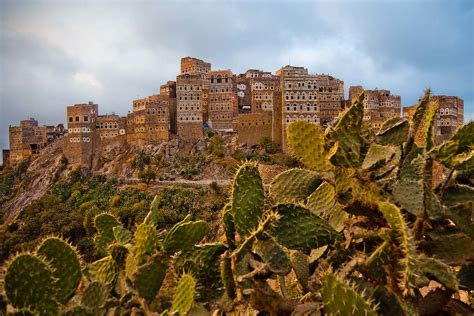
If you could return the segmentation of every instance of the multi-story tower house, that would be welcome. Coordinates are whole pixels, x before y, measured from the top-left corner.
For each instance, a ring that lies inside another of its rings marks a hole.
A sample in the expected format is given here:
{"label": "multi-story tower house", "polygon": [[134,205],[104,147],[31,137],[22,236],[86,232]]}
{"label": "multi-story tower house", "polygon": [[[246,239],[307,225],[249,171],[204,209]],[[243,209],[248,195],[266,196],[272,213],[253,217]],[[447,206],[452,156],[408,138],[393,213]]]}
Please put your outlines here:
{"label": "multi-story tower house", "polygon": [[227,131],[234,129],[238,111],[238,106],[235,92],[236,84],[235,78],[231,70],[216,70],[209,72],[210,83],[208,93],[208,126],[216,130]]}
{"label": "multi-story tower house", "polygon": [[[459,127],[463,125],[464,119],[464,101],[458,97],[441,95],[442,96],[431,96],[430,101],[433,102],[437,102],[438,106],[435,123],[435,144],[440,144],[451,137]],[[409,118],[413,115],[416,108],[416,104],[411,106],[403,107],[403,117]],[[422,144],[423,138],[421,130],[416,136],[416,140],[418,144]]]}
{"label": "multi-story tower house", "polygon": [[325,126],[332,123],[344,107],[344,82],[329,75],[309,74],[306,68],[286,65],[277,71],[277,75],[280,76],[280,86],[282,97],[282,140],[284,152],[288,150],[286,143],[286,128],[289,123],[296,120],[304,120],[316,123]]}
{"label": "multi-story tower house", "polygon": [[208,92],[210,82],[209,77],[209,73],[211,69],[211,64],[196,58],[188,57],[181,58],[181,74],[177,77],[176,84],[177,110],[177,134],[184,139],[198,139],[203,137],[203,124],[207,121],[208,111],[208,106],[207,102]]}
{"label": "multi-story tower house", "polygon": [[274,95],[280,91],[279,86],[279,77],[273,75],[269,72],[251,70],[246,72],[252,76],[250,80],[251,88],[251,94],[252,112],[258,112],[263,111],[272,112],[274,104]]}
{"label": "multi-story tower house", "polygon": [[93,155],[96,145],[96,122],[98,114],[98,105],[91,102],[84,104],[77,104],[67,107],[67,122],[68,132],[64,146],[64,153],[70,164],[78,164],[87,166],[91,166]]}
{"label": "multi-story tower house", "polygon": [[280,144],[281,140],[281,104],[279,81],[279,77],[271,74],[272,73],[254,69],[249,69],[244,74],[239,76],[239,82],[237,85],[237,92],[238,100],[242,105],[245,101],[250,105],[243,106],[239,106],[241,114],[239,114],[236,128],[240,141],[245,143],[254,144],[258,143],[263,137],[269,138]]}
{"label": "multi-story tower house", "polygon": [[400,96],[391,94],[389,90],[377,90],[379,89],[372,90],[364,90],[362,86],[351,86],[349,89],[349,98],[351,103],[355,101],[361,92],[365,91],[364,104],[364,119],[374,130],[378,130],[386,120],[396,117],[400,117],[401,107],[401,100]]}
{"label": "multi-story tower house", "polygon": [[251,93],[250,78],[248,78],[246,74],[240,74],[236,76],[236,94],[238,106],[238,112],[241,113],[249,113],[251,110]]}
{"label": "multi-story tower house", "polygon": [[177,132],[177,125],[176,127],[177,121],[177,110],[176,87],[176,81],[167,81],[167,83],[160,86],[160,95],[169,97],[169,111],[170,119],[169,117],[170,125],[170,132],[174,134],[178,133]]}
{"label": "multi-story tower house", "polygon": [[101,115],[97,116],[96,125],[96,131],[98,136],[102,143],[115,141],[124,142],[126,141],[126,133],[127,121],[126,117],[121,117],[112,113],[107,115]]}
{"label": "multi-story tower house", "polygon": [[169,108],[169,97],[165,95],[153,95],[146,98],[135,100],[133,102],[133,112],[127,115],[127,142],[140,145],[154,144],[164,140],[169,140],[170,121]]}

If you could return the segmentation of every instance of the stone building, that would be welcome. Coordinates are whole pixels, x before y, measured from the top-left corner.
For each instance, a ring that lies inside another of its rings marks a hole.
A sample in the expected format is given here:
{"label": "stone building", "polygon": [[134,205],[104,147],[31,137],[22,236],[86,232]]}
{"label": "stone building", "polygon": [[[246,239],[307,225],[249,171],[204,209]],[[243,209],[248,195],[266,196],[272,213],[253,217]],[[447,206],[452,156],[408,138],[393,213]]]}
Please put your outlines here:
{"label": "stone building", "polygon": [[211,64],[196,58],[188,57],[181,58],[181,75],[177,76],[176,85],[177,113],[177,134],[184,139],[199,139],[203,137],[203,126],[208,117],[208,94],[210,82],[209,73],[211,70]]}
{"label": "stone building", "polygon": [[[374,130],[378,130],[386,120],[395,117],[400,117],[401,107],[401,100],[400,96],[391,94],[389,90],[380,90],[377,89],[373,90],[365,90],[364,105],[364,121],[368,122]],[[349,99],[351,103],[355,101],[359,95],[364,90],[362,86],[351,86],[349,89]]]}
{"label": "stone building", "polygon": [[112,113],[107,115],[101,115],[97,116],[96,125],[97,136],[100,138],[101,142],[111,142],[115,141],[122,142],[126,141],[126,133],[127,121],[126,117],[121,117]]}
{"label": "stone building", "polygon": [[133,144],[142,145],[153,144],[165,140],[165,141],[169,140],[170,122],[170,113],[169,115],[170,99],[168,95],[153,95],[142,99],[133,100],[133,112],[127,115],[127,127],[126,131],[127,137],[127,142]]}
{"label": "stone building", "polygon": [[251,113],[251,93],[250,78],[248,78],[246,74],[240,74],[236,76],[236,93],[238,108],[238,113]]}
{"label": "stone building", "polygon": [[239,139],[242,143],[254,144],[258,143],[263,137],[267,137],[281,145],[281,97],[279,77],[274,75],[270,72],[254,69],[249,69],[243,74],[237,76],[237,96],[239,112],[236,127]]}
{"label": "stone building", "polygon": [[84,104],[77,104],[67,107],[67,125],[68,133],[65,139],[64,148],[64,153],[70,164],[78,164],[86,166],[91,166],[94,152],[95,152],[97,144],[96,124],[98,113],[98,105],[91,102]]}
{"label": "stone building", "polygon": [[238,139],[240,143],[257,144],[264,137],[272,138],[272,117],[271,113],[265,112],[257,112],[253,113],[240,114],[239,113],[235,130],[238,135]]}
{"label": "stone building", "polygon": [[160,86],[160,95],[169,97],[169,114],[170,128],[170,132],[174,134],[177,134],[177,112],[176,89],[176,81],[167,81],[167,83]]}
{"label": "stone building", "polygon": [[40,152],[47,144],[60,137],[65,133],[64,126],[61,124],[54,126],[47,125],[39,126],[37,121],[33,118],[21,121],[19,126],[9,126],[9,137],[10,149],[4,152],[4,164],[14,166],[20,161]]}
{"label": "stone building", "polygon": [[280,85],[282,100],[282,141],[284,151],[288,151],[286,144],[286,127],[290,122],[298,120],[304,120],[324,126],[331,124],[338,115],[344,109],[344,82],[331,76],[323,74],[309,74],[306,68],[286,65],[277,71],[277,75],[280,76]]}
{"label": "stone building", "polygon": [[[435,144],[440,144],[444,141],[452,136],[458,128],[464,124],[464,101],[458,97],[441,95],[442,96],[431,96],[430,101],[438,103],[438,107],[435,124]],[[413,115],[416,105],[403,107],[403,117],[409,118]],[[416,137],[418,143],[422,143],[423,136],[421,132]]]}
{"label": "stone building", "polygon": [[219,131],[229,131],[234,130],[238,111],[238,104],[235,92],[236,84],[235,78],[233,74],[230,70],[217,70],[209,72],[210,82],[208,92],[208,107],[207,115],[208,113],[207,123],[210,128]]}

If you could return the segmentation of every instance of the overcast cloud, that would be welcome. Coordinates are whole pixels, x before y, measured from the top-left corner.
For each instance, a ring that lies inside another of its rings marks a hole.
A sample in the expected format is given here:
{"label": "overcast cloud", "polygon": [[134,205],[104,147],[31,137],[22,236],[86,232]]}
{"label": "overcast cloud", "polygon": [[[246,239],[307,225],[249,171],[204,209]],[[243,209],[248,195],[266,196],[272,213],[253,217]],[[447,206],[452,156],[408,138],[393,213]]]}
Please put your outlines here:
{"label": "overcast cloud", "polygon": [[474,1],[356,1],[295,1],[289,2],[267,1],[116,1],[0,1],[0,148],[8,148],[8,125],[17,125],[22,118],[34,117],[42,124],[54,124],[65,122],[66,105],[91,101],[98,102],[101,114],[114,112],[124,116],[131,107],[132,100],[159,92],[159,86],[168,80],[174,80],[179,71],[180,57],[193,56],[212,62],[212,69],[231,69],[237,74],[251,68],[274,71],[286,64],[308,67],[311,73],[328,73],[345,81],[346,97],[349,85],[362,85],[367,89],[384,88],[402,96],[402,105],[410,105],[416,102],[426,87],[431,87],[434,94],[456,95],[464,99],[466,120],[474,119]]}

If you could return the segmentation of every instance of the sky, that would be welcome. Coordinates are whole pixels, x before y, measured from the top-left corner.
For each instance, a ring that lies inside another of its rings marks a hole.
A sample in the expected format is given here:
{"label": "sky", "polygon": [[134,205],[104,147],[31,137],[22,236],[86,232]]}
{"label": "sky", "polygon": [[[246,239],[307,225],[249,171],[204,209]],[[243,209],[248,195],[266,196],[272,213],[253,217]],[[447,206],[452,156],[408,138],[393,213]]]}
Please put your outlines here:
{"label": "sky", "polygon": [[159,86],[168,80],[174,80],[179,72],[180,57],[193,56],[212,63],[212,69],[230,69],[236,74],[252,68],[274,72],[286,64],[307,67],[311,73],[328,73],[344,81],[346,96],[350,85],[362,85],[367,89],[388,89],[402,98],[402,106],[415,104],[428,86],[437,95],[455,95],[465,100],[465,121],[474,120],[474,1],[449,0],[397,1],[366,0],[300,1],[232,1],[210,0],[127,1],[83,0],[17,1],[0,0],[0,148],[8,148],[8,127],[30,117],[36,118],[41,125],[65,123],[67,105],[92,101],[98,103],[100,114],[113,113],[124,115],[131,109],[132,100],[159,93]]}

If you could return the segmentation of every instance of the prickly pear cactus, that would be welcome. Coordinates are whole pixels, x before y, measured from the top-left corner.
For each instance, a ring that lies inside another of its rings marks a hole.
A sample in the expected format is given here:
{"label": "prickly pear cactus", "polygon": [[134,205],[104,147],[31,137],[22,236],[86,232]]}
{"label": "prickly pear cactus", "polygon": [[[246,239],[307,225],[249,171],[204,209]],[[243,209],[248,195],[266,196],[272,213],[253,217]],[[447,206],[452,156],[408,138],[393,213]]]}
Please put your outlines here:
{"label": "prickly pear cactus", "polygon": [[196,282],[191,274],[184,273],[180,277],[176,292],[174,296],[173,301],[171,308],[172,314],[177,312],[182,315],[188,313],[194,303],[194,299],[196,290]]}
{"label": "prickly pear cactus", "polygon": [[310,277],[309,263],[308,256],[303,253],[299,251],[294,251],[291,255],[291,265],[294,271],[298,281],[305,292],[308,291],[308,284]]}
{"label": "prickly pear cactus", "polygon": [[306,198],[321,184],[322,180],[320,175],[315,172],[303,169],[291,169],[279,174],[272,182],[270,189],[270,194],[275,201],[279,203],[291,203],[303,201]]}
{"label": "prickly pear cactus", "polygon": [[328,157],[329,153],[325,148],[325,144],[324,135],[319,126],[315,124],[305,121],[296,121],[290,123],[287,128],[287,136],[288,144],[292,152],[293,156],[303,163],[308,168],[315,171],[331,171],[334,167],[329,161]]}
{"label": "prickly pear cactus", "polygon": [[49,265],[39,258],[31,254],[25,253],[17,256],[8,263],[5,270],[5,277],[4,282],[5,292],[9,300],[14,307],[20,309],[27,308],[40,315],[54,315],[58,314],[58,308],[57,303],[53,300],[56,294],[55,279],[52,270]]}
{"label": "prickly pear cactus", "polygon": [[91,310],[92,311],[97,312],[101,306],[105,305],[109,292],[109,290],[106,285],[101,282],[97,281],[92,281],[85,290],[82,296],[81,301],[81,305]]}
{"label": "prickly pear cactus", "polygon": [[55,237],[49,237],[42,241],[42,242],[36,251],[36,255],[42,258],[49,266],[53,272],[53,275],[56,279],[54,283],[56,291],[55,297],[57,301],[64,304],[67,303],[74,294],[78,286],[82,276],[80,264],[75,249],[62,239]]}
{"label": "prickly pear cactus", "polygon": [[156,250],[158,245],[158,238],[156,230],[154,225],[146,222],[142,222],[137,228],[135,232],[135,242],[134,253],[138,264],[144,263],[148,257],[153,254]]}
{"label": "prickly pear cactus", "polygon": [[99,260],[94,262],[88,266],[87,272],[89,276],[92,280],[99,281],[107,285],[108,286],[113,287],[117,279],[119,272],[119,268],[116,262],[110,255]]}
{"label": "prickly pear cactus", "polygon": [[236,246],[235,241],[235,232],[236,234],[234,220],[231,206],[228,202],[224,207],[222,211],[222,223],[224,230],[225,238],[227,243],[231,249],[235,249]]}
{"label": "prickly pear cactus", "polygon": [[261,178],[259,174],[257,164],[252,162],[246,162],[238,169],[234,177],[231,195],[231,205],[234,222],[237,233],[242,237],[249,235],[258,225],[259,221],[263,214],[263,209],[265,196]]}
{"label": "prickly pear cactus", "polygon": [[264,240],[259,240],[253,243],[252,251],[260,257],[264,263],[266,263],[270,271],[276,274],[280,275],[284,275],[288,274],[291,268],[291,263],[287,253],[283,247],[282,247],[276,242],[270,239]]}
{"label": "prickly pear cactus", "polygon": [[361,135],[362,124],[364,109],[363,103],[364,97],[364,93],[361,93],[355,103],[338,117],[334,127],[329,127],[326,133],[328,138],[334,143],[329,156],[329,159],[334,166],[338,167],[347,168],[359,165],[361,161],[360,158],[360,153],[363,142]]}
{"label": "prickly pear cactus", "polygon": [[132,280],[135,288],[142,297],[149,303],[151,303],[158,293],[165,277],[168,266],[167,262],[167,258],[161,255],[155,255],[148,260],[148,262],[138,268],[138,269],[134,274]]}
{"label": "prickly pear cactus", "polygon": [[107,248],[109,244],[113,242],[115,238],[114,235],[113,228],[117,226],[121,226],[120,222],[118,221],[116,217],[111,214],[103,213],[96,216],[94,220],[94,225],[97,230],[97,234],[94,238],[94,242],[99,253],[103,256],[107,256]]}
{"label": "prickly pear cactus", "polygon": [[398,262],[396,269],[399,276],[399,287],[403,292],[404,295],[414,295],[413,289],[415,286],[414,281],[418,264],[417,259],[417,254],[412,235],[399,208],[388,202],[380,202],[378,207],[395,235],[397,247],[396,248],[399,255]]}
{"label": "prickly pear cactus", "polygon": [[307,209],[299,205],[287,204],[281,204],[273,208],[281,217],[272,232],[272,236],[274,236],[279,243],[288,248],[308,252],[312,249],[320,247],[328,244],[332,244],[338,237],[338,233],[323,219],[313,214]]}
{"label": "prickly pear cactus", "polygon": [[233,300],[236,298],[236,287],[233,273],[231,260],[230,255],[227,251],[226,253],[222,255],[221,259],[220,268],[221,278],[225,288],[225,291],[228,297]]}
{"label": "prickly pear cactus", "polygon": [[325,315],[358,315],[362,316],[373,315],[373,316],[378,315],[373,307],[372,301],[366,298],[361,294],[351,285],[341,280],[331,272],[327,271],[322,279],[322,295]]}
{"label": "prickly pear cactus", "polygon": [[206,222],[202,221],[194,221],[192,222],[182,222],[178,223],[171,228],[165,239],[163,243],[163,248],[167,253],[172,253],[188,249],[192,247],[201,240],[208,234],[209,230],[209,226]]}
{"label": "prickly pear cactus", "polygon": [[383,124],[379,131],[376,135],[376,140],[378,144],[385,145],[393,145],[397,146],[401,145],[406,141],[408,134],[409,128],[409,124],[408,120],[401,118],[397,117],[388,120]]}

